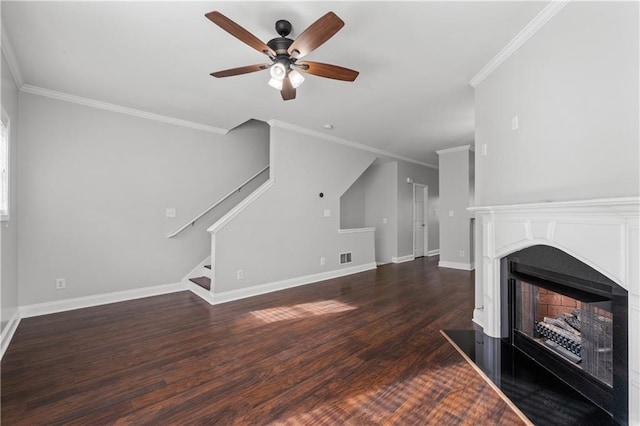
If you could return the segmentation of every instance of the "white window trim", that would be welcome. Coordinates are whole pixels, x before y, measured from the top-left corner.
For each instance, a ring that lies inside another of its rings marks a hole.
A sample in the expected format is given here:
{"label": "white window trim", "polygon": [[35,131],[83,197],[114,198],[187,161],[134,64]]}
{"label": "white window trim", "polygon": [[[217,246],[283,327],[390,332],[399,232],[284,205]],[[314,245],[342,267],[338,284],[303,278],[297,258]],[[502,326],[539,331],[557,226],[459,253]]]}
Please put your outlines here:
{"label": "white window trim", "polygon": [[11,184],[10,186],[11,174],[10,169],[11,135],[11,124],[9,115],[6,112],[4,108],[1,108],[1,118],[2,122],[5,126],[7,131],[7,150],[6,154],[7,168],[7,175],[8,179],[7,184],[7,207],[6,214],[3,214],[0,210],[0,222],[4,222],[9,221],[10,211],[10,192]]}

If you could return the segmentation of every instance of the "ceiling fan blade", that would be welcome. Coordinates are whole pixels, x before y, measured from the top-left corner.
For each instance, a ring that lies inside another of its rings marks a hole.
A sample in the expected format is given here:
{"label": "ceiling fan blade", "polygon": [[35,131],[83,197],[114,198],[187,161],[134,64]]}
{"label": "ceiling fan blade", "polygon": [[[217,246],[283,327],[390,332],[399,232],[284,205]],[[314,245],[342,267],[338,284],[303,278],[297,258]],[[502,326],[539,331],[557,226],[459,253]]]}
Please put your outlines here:
{"label": "ceiling fan blade", "polygon": [[349,81],[354,81],[359,74],[357,71],[335,65],[309,61],[299,62],[298,65],[297,70],[307,73],[319,76],[338,80]]}
{"label": "ceiling fan blade", "polygon": [[295,99],[296,95],[296,90],[292,85],[288,76],[283,80],[283,86],[281,90],[281,94],[284,101]]}
{"label": "ceiling fan blade", "polygon": [[246,44],[262,53],[268,54],[275,57],[275,52],[263,42],[241,26],[217,11],[212,11],[204,15],[211,21],[230,34]]}
{"label": "ceiling fan blade", "polygon": [[220,71],[216,72],[210,73],[211,76],[219,78],[232,76],[250,73],[263,70],[268,68],[271,64],[254,64],[256,65],[251,65],[235,68]]}
{"label": "ceiling fan blade", "polygon": [[288,53],[296,58],[301,58],[317,48],[323,44],[344,26],[344,22],[336,15],[332,12],[328,12],[312,24],[305,30],[300,35],[288,48]]}

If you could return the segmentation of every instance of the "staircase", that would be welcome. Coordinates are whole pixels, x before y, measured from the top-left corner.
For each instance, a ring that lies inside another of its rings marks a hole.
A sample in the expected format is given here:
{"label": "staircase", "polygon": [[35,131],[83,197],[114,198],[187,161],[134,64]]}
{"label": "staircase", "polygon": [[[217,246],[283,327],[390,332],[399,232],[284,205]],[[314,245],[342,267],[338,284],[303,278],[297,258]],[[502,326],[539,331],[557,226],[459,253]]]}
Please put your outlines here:
{"label": "staircase", "polygon": [[[214,270],[215,266],[213,256],[210,256],[193,269],[182,281],[185,286],[195,294],[211,304],[214,304],[213,294],[214,288]],[[211,233],[217,227],[223,227],[239,213],[273,185],[273,180],[269,179],[256,188],[217,221],[213,226],[207,230]],[[268,170],[270,166],[267,166],[246,182],[241,185],[241,187],[245,186],[247,182],[252,181],[258,176]],[[212,233],[212,253],[215,253],[215,235]],[[168,237],[177,236],[177,232]],[[216,203],[210,209],[215,207],[220,203]],[[187,228],[182,227],[178,233]],[[234,192],[239,190],[237,188]]]}
{"label": "staircase", "polygon": [[[173,238],[193,226],[196,222],[215,209],[222,214],[222,218],[226,217],[229,209],[233,210],[249,196],[254,193],[257,189],[262,188],[269,178],[269,165],[267,165],[239,185],[210,206],[187,222],[181,227],[174,232],[168,235],[167,238]],[[209,256],[182,279],[182,284],[184,285],[194,293],[210,303],[212,303],[212,283],[213,279],[212,260]]]}

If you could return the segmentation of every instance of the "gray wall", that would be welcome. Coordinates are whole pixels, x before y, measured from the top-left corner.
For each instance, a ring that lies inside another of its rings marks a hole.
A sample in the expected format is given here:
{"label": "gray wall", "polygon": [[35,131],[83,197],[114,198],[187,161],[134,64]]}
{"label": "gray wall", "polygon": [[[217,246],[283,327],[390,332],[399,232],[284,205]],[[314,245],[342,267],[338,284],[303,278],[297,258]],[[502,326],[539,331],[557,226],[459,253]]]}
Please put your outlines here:
{"label": "gray wall", "polygon": [[[639,195],[640,191],[638,100],[639,86],[639,53],[638,2],[570,2],[540,30],[476,89],[476,205],[493,205],[526,202],[586,199]],[[511,118],[518,115],[520,128],[511,130]],[[480,155],[483,143],[487,145],[487,156]]]}
{"label": "gray wall", "polygon": [[430,168],[411,163],[398,161],[397,179],[398,235],[397,258],[414,254],[413,245],[413,185],[406,182],[407,177],[413,178],[414,183],[428,186],[428,193],[429,197],[428,202],[428,251],[438,250],[440,246],[439,239],[439,219],[436,213],[439,203],[439,173],[437,169]]}
{"label": "gray wall", "polygon": [[[210,236],[205,230],[215,219],[207,217],[172,240],[165,237],[269,163],[268,125],[252,121],[226,135],[219,135],[138,118],[28,94],[20,93],[20,144],[19,175],[20,185],[19,264],[20,304],[25,305],[179,282],[195,266],[210,254]],[[66,278],[67,289],[55,290],[55,278]],[[177,218],[165,218],[165,210],[169,206],[177,209]]]}
{"label": "gray wall", "polygon": [[473,154],[468,148],[460,150],[455,149],[439,151],[440,223],[440,261],[444,267],[448,264],[457,264],[461,267],[466,266],[471,267],[472,244],[470,215],[467,210],[470,205],[470,194],[472,190],[471,165],[473,161]]}
{"label": "gray wall", "polygon": [[[286,129],[273,126],[271,130],[271,173],[275,184],[215,235],[215,292],[220,293],[238,291],[256,286],[343,269],[348,267],[374,263],[373,237],[361,238],[362,234],[339,235],[340,223],[340,198],[376,158],[373,154]],[[353,263],[339,266],[339,252],[353,251]],[[243,279],[237,279],[237,270],[243,270]],[[320,257],[325,257],[326,265],[320,265]],[[324,210],[329,210],[331,216],[325,217]]]}
{"label": "gray wall", "polygon": [[10,204],[9,221],[0,223],[0,299],[1,319],[0,326],[3,331],[7,323],[16,313],[19,305],[18,286],[18,221],[19,217],[18,210],[18,127],[18,92],[9,69],[8,64],[3,53],[1,59],[1,73],[2,79],[1,83],[2,107],[9,117],[10,123],[10,160],[9,164],[10,176]]}
{"label": "gray wall", "polygon": [[363,179],[363,175],[353,183],[353,184],[340,198],[340,228],[344,229],[361,228],[366,227],[366,215],[365,180]]}
{"label": "gray wall", "polygon": [[[389,162],[382,164],[376,164],[369,168],[362,177],[365,181],[366,193],[365,197],[366,203],[366,226],[375,227],[375,245],[376,263],[383,264],[391,262],[393,257],[397,257],[398,211],[397,202],[397,176],[398,162]],[[386,218],[388,223],[383,223]]]}

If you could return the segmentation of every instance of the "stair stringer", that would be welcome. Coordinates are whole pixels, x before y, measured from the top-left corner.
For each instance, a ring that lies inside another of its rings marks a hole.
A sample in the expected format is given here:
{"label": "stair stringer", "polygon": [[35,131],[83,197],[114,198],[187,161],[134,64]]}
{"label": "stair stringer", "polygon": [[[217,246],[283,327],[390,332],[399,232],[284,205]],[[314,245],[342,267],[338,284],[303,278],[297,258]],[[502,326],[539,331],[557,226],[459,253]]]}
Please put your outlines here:
{"label": "stair stringer", "polygon": [[211,304],[213,304],[213,299],[211,291],[207,291],[201,287],[191,281],[189,279],[201,276],[208,276],[212,281],[212,288],[213,286],[213,265],[211,270],[210,270],[204,266],[211,264],[211,255],[201,262],[182,279],[181,283],[192,292],[206,301]]}

